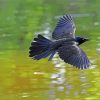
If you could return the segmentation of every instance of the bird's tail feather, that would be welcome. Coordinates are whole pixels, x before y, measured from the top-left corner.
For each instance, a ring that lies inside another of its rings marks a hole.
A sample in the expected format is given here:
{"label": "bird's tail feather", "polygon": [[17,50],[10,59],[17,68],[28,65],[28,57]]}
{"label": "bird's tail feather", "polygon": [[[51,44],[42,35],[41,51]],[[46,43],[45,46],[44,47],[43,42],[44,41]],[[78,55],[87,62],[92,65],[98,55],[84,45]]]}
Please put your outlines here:
{"label": "bird's tail feather", "polygon": [[53,51],[51,47],[52,43],[52,41],[50,41],[50,40],[46,38],[41,35],[37,35],[39,36],[36,38],[34,38],[34,40],[31,44],[30,50],[29,53],[30,55],[29,56],[33,58],[38,60],[44,58],[45,58],[51,55]]}

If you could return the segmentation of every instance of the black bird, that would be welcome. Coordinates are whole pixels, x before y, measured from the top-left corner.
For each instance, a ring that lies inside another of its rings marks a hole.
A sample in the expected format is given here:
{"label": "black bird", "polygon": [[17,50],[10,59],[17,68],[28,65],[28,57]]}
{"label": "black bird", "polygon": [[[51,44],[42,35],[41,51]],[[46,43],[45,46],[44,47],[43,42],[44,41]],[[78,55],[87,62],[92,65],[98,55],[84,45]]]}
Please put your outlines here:
{"label": "black bird", "polygon": [[33,43],[32,41],[29,53],[31,55],[28,55],[34,59],[39,60],[43,58],[45,58],[49,56],[49,60],[53,60],[52,59],[56,52],[58,52],[59,55],[61,59],[65,61],[67,63],[77,67],[77,68],[82,69],[87,69],[90,65],[91,64],[88,58],[85,53],[79,46],[81,44],[89,40],[89,39],[83,37],[79,37],[75,36],[75,29],[76,31],[75,25],[73,19],[71,15],[65,15],[61,17],[60,18],[52,34],[52,40],[50,40],[46,38],[39,34],[37,38],[34,38]]}

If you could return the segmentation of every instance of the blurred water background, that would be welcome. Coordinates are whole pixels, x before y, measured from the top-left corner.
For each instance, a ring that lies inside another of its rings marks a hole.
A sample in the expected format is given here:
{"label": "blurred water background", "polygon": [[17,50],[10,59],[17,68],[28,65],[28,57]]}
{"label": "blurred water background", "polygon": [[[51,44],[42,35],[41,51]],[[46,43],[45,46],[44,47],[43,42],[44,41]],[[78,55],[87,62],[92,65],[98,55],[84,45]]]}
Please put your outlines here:
{"label": "blurred water background", "polygon": [[[100,0],[0,0],[0,100],[100,100]],[[34,61],[28,57],[29,53],[29,47],[33,38],[38,34],[42,34],[45,36],[50,38],[59,16],[66,14],[72,14],[74,18],[77,27],[76,34],[82,36],[90,38],[90,41],[86,43],[81,46],[87,54],[90,59],[92,63],[91,69],[87,70],[80,70],[70,65],[66,64],[62,61],[61,61],[57,55],[54,57],[53,61],[48,61],[48,59],[44,59],[39,61]]]}

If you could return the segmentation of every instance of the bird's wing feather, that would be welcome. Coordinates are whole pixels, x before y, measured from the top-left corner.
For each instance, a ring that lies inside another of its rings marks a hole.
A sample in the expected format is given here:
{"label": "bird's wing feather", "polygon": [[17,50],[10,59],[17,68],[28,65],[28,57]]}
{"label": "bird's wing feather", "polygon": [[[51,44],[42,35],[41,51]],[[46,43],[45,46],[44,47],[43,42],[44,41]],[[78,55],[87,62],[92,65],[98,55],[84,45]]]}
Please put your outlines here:
{"label": "bird's wing feather", "polygon": [[56,28],[55,28],[53,33],[52,34],[52,38],[55,39],[68,38],[75,38],[75,30],[76,30],[74,22],[71,15],[65,15],[61,17],[60,18],[56,26]]}
{"label": "bird's wing feather", "polygon": [[65,62],[77,67],[77,68],[82,69],[86,69],[90,66],[90,62],[84,51],[82,49],[75,45],[66,45],[68,46],[63,46],[58,49],[58,53],[61,59],[65,61]]}

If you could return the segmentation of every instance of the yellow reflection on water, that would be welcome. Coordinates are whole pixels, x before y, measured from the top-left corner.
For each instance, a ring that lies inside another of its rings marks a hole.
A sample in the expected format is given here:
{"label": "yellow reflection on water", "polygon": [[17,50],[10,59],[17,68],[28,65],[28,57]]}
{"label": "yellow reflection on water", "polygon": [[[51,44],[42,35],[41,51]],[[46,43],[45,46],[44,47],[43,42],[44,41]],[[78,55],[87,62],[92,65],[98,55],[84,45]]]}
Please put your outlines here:
{"label": "yellow reflection on water", "polygon": [[[67,64],[66,64],[57,57],[54,58],[53,61],[49,61],[46,59],[39,61],[34,61],[28,57],[28,53],[25,51],[13,51],[5,52],[6,56],[3,54],[1,54],[0,61],[1,70],[0,71],[0,100],[23,100],[21,99],[30,100],[99,100],[100,94],[99,89],[100,91],[100,84],[99,86],[100,80],[100,70],[99,66],[100,64],[98,56],[94,51],[88,52],[88,49],[87,52],[90,56],[91,60],[93,60],[93,65],[94,63],[95,67],[94,69],[84,70],[82,71],[71,66]],[[95,58],[97,59],[92,59]]]}

